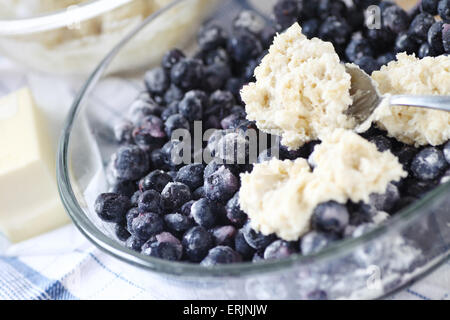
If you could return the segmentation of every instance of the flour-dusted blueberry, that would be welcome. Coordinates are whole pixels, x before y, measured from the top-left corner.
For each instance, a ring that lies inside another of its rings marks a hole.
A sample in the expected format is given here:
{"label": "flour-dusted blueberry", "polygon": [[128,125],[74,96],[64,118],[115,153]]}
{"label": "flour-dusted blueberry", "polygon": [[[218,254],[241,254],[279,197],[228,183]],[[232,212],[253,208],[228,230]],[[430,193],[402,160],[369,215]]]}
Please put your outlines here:
{"label": "flour-dusted blueberry", "polygon": [[234,224],[239,227],[243,226],[247,220],[248,219],[247,214],[243,211],[241,209],[239,203],[239,192],[236,192],[236,193],[227,203],[225,207],[226,211],[226,215],[229,220]]}
{"label": "flour-dusted blueberry", "polygon": [[164,128],[162,120],[158,117],[153,115],[149,115],[142,119],[139,126],[134,129],[132,134],[134,140],[137,145],[144,147],[149,147],[162,144],[166,137],[166,133],[164,132]]}
{"label": "flour-dusted blueberry", "polygon": [[320,0],[318,1],[317,12],[320,19],[324,20],[331,16],[344,17],[346,16],[347,8],[346,4],[343,1],[339,0]]}
{"label": "flour-dusted blueberry", "polygon": [[377,52],[381,54],[391,50],[392,45],[394,45],[396,38],[397,34],[391,32],[384,28],[376,28],[365,31],[366,38],[370,41],[372,48],[376,49]]}
{"label": "flour-dusted blueberry", "polygon": [[398,33],[407,31],[410,22],[408,14],[401,8],[396,5],[392,5],[387,8],[382,12],[382,16],[383,26],[388,30],[394,33]]}
{"label": "flour-dusted blueberry", "polygon": [[250,33],[246,32],[237,32],[227,40],[227,50],[232,58],[239,63],[243,63],[258,57],[263,51],[262,45],[260,41],[257,37]]}
{"label": "flour-dusted blueberry", "polygon": [[136,191],[137,189],[136,183],[133,181],[120,180],[116,182],[115,182],[111,188],[110,188],[109,192],[112,193],[120,194],[129,198],[131,198]]}
{"label": "flour-dusted blueberry", "polygon": [[240,187],[240,181],[238,177],[232,173],[230,169],[226,168],[225,166],[221,166],[219,169],[206,178],[204,182],[204,188],[206,197],[212,201],[220,202],[224,203],[230,199]]}
{"label": "flour-dusted blueberry", "polygon": [[182,183],[178,182],[169,182],[165,187],[161,193],[162,198],[166,209],[171,210],[176,210],[180,208],[183,204],[191,200],[192,198],[191,192],[188,186]]}
{"label": "flour-dusted blueberry", "polygon": [[299,13],[299,1],[293,0],[278,0],[273,9],[275,20],[277,25],[277,29],[280,31],[284,30],[290,26],[297,21]]}
{"label": "flour-dusted blueberry", "polygon": [[183,248],[181,242],[175,237],[171,234],[167,232],[163,232],[153,237],[145,243],[142,247],[142,253],[145,255],[171,261],[177,261],[181,260],[183,252]]}
{"label": "flour-dusted blueberry", "polygon": [[432,25],[428,31],[428,33],[427,37],[428,43],[435,54],[438,55],[444,53],[443,41],[442,36],[442,32],[444,24],[442,21],[437,21]]}
{"label": "flour-dusted blueberry", "polygon": [[157,148],[153,150],[150,155],[150,160],[153,168],[165,170],[169,170],[170,168],[166,163],[165,153],[162,150],[162,149]]}
{"label": "flour-dusted blueberry", "polygon": [[208,66],[211,65],[222,64],[229,65],[231,60],[229,55],[226,49],[222,48],[218,47],[220,48],[215,48],[214,50],[210,50],[202,53],[203,55],[203,59],[204,63]]}
{"label": "flour-dusted blueberry", "polygon": [[179,140],[169,140],[161,149],[163,158],[164,166],[169,169],[168,171],[176,169],[182,166],[184,157],[184,143]]}
{"label": "flour-dusted blueberry", "polygon": [[212,236],[207,230],[200,226],[195,226],[186,232],[183,237],[182,242],[185,252],[186,256],[190,262],[200,262],[207,255],[209,250],[214,246],[214,241]]}
{"label": "flour-dusted blueberry", "polygon": [[202,164],[190,164],[180,168],[180,169],[177,174],[175,181],[183,183],[190,187],[191,190],[193,191],[199,187],[204,184],[203,183],[204,165]]}
{"label": "flour-dusted blueberry", "polygon": [[394,154],[396,155],[399,161],[403,166],[403,167],[406,171],[409,168],[411,161],[417,153],[418,151],[417,149],[411,146],[405,145],[404,145],[398,150],[396,150]]}
{"label": "flour-dusted blueberry", "polygon": [[435,22],[434,17],[430,14],[426,12],[422,12],[413,19],[410,26],[408,31],[408,35],[417,41],[418,41],[422,42],[427,40],[428,32],[430,28],[434,23]]}
{"label": "flour-dusted blueberry", "polygon": [[201,60],[189,58],[186,58],[181,60],[172,67],[170,74],[171,81],[180,88],[184,90],[189,90],[201,87],[202,80],[204,73],[204,66]]}
{"label": "flour-dusted blueberry", "polygon": [[350,217],[349,224],[353,226],[357,226],[364,223],[373,222],[373,218],[377,213],[377,209],[373,205],[365,203],[361,201],[357,203],[354,203],[350,201],[346,204]]}
{"label": "flour-dusted blueberry", "polygon": [[204,187],[202,186],[194,190],[194,192],[192,194],[194,200],[199,200],[200,198],[204,198],[205,196]]}
{"label": "flour-dusted blueberry", "polygon": [[130,249],[137,252],[141,252],[141,247],[144,245],[145,241],[133,235],[131,235],[126,241],[125,246]]}
{"label": "flour-dusted blueberry", "polygon": [[152,212],[160,214],[162,214],[164,210],[164,205],[160,193],[154,190],[147,190],[142,193],[139,198],[138,203],[138,209],[142,212]]}
{"label": "flour-dusted blueberry", "polygon": [[438,4],[440,0],[421,0],[420,6],[422,11],[425,12],[432,14],[433,16],[437,15],[438,11]]}
{"label": "flour-dusted blueberry", "polygon": [[286,258],[297,252],[296,248],[295,247],[292,243],[282,240],[276,240],[266,247],[264,251],[264,259],[266,260],[270,260],[281,259]]}
{"label": "flour-dusted blueberry", "polygon": [[169,117],[164,123],[164,129],[167,136],[167,137],[171,138],[174,131],[179,130],[185,130],[189,131],[190,129],[190,124],[189,122],[183,115],[179,114],[174,114]]}
{"label": "flour-dusted blueberry", "polygon": [[411,170],[416,178],[423,180],[431,180],[435,179],[444,172],[448,164],[445,159],[444,153],[440,150],[434,147],[428,147],[419,152],[414,158],[411,163]]}
{"label": "flour-dusted blueberry", "polygon": [[216,205],[215,203],[205,198],[203,198],[196,201],[192,204],[191,211],[191,215],[196,223],[201,226],[206,228],[210,228],[216,225],[218,217],[215,209]]}
{"label": "flour-dusted blueberry", "polygon": [[404,191],[407,195],[416,197],[417,198],[421,198],[428,192],[435,187],[436,187],[436,181],[434,180],[421,180],[416,178],[410,177],[408,177],[405,181],[404,185],[405,183]]}
{"label": "flour-dusted blueberry", "polygon": [[146,152],[137,146],[127,145],[119,148],[117,152],[113,156],[113,172],[114,176],[118,179],[127,180],[138,180],[149,171],[149,160]]}
{"label": "flour-dusted blueberry", "polygon": [[173,214],[168,214],[164,216],[164,220],[167,227],[170,231],[177,232],[182,232],[186,231],[191,228],[194,224],[191,218],[188,216],[178,213],[171,213]]}
{"label": "flour-dusted blueberry", "polygon": [[132,208],[127,212],[125,217],[127,225],[127,229],[131,234],[132,228],[132,222],[134,218],[135,218],[139,215],[139,211],[137,207],[133,207],[135,208]]}
{"label": "flour-dusted blueberry", "polygon": [[163,56],[162,63],[162,67],[167,70],[169,70],[177,63],[184,58],[185,58],[185,55],[181,50],[177,49],[173,49],[169,51]]}
{"label": "flour-dusted blueberry", "polygon": [[442,184],[446,183],[450,181],[450,169],[447,169],[441,177],[439,181],[440,184]]}
{"label": "flour-dusted blueberry", "polygon": [[219,62],[219,63],[212,64],[205,67],[205,72],[202,85],[203,89],[209,92],[222,89],[225,87],[227,81],[232,75],[232,74],[229,64]]}
{"label": "flour-dusted blueberry", "polygon": [[131,105],[128,113],[128,117],[132,122],[133,124],[138,126],[142,120],[147,116],[153,115],[157,116],[161,115],[161,114],[164,109],[152,99],[150,97],[148,100],[136,99]]}
{"label": "flour-dusted blueberry", "polygon": [[324,41],[328,41],[332,42],[336,49],[339,54],[343,50],[351,35],[351,29],[347,22],[343,19],[335,16],[330,16],[324,21],[320,27],[319,32],[319,37]]}
{"label": "flour-dusted blueberry", "polygon": [[182,214],[189,217],[192,217],[191,213],[191,209],[193,204],[196,200],[191,200],[182,205],[179,211]]}
{"label": "flour-dusted blueberry", "polygon": [[[236,131],[225,134],[218,142],[216,146],[215,152],[215,156],[218,158],[223,159],[225,163],[240,164],[246,164],[253,159],[249,159],[250,143],[244,132],[240,131],[238,126]],[[253,160],[256,161],[256,159]]]}
{"label": "flour-dusted blueberry", "polygon": [[449,165],[450,163],[450,141],[446,143],[443,148],[443,153],[446,160]]}
{"label": "flour-dusted blueberry", "polygon": [[249,245],[245,239],[245,237],[242,229],[239,229],[236,234],[235,236],[234,243],[234,247],[237,252],[242,256],[244,260],[250,260],[254,254],[255,253],[255,249]]}
{"label": "flour-dusted blueberry", "polygon": [[132,141],[132,132],[134,128],[134,127],[131,121],[121,121],[115,125],[113,129],[114,133],[115,140],[119,143],[131,143]]}
{"label": "flour-dusted blueberry", "polygon": [[164,227],[164,223],[163,219],[159,214],[151,212],[147,212],[145,213],[141,213],[136,217],[132,220],[131,227],[131,234],[132,234],[142,240],[148,240],[152,236],[157,234],[163,231]]}
{"label": "flour-dusted blueberry", "polygon": [[105,221],[110,222],[120,222],[125,220],[125,216],[128,211],[131,207],[130,199],[127,197],[119,194],[111,193],[101,193],[97,198],[95,202],[94,207],[95,211],[100,218]]}
{"label": "flour-dusted blueberry", "polygon": [[447,24],[444,24],[442,31],[443,44],[444,50],[447,54],[450,53],[450,23],[445,23]]}
{"label": "flour-dusted blueberry", "polygon": [[378,150],[378,151],[382,152],[393,149],[392,148],[392,144],[391,142],[386,136],[382,135],[377,135],[369,138],[369,141],[375,144]]}
{"label": "flour-dusted blueberry", "polygon": [[227,246],[216,246],[209,251],[206,257],[199,263],[203,266],[213,266],[219,264],[227,264],[241,262],[242,258],[238,253],[231,248]]}
{"label": "flour-dusted blueberry", "polygon": [[438,5],[438,12],[440,16],[445,23],[450,23],[450,0],[440,0],[439,4]]}
{"label": "flour-dusted blueberry", "polygon": [[364,38],[353,38],[349,43],[346,48],[345,52],[347,57],[350,62],[353,62],[360,58],[364,56],[373,56],[374,54],[373,50],[371,49],[370,44],[368,40]]}
{"label": "flour-dusted blueberry", "polygon": [[235,227],[230,225],[226,225],[224,226],[219,226],[212,229],[210,231],[213,237],[215,244],[219,246],[219,245],[223,245],[231,247],[234,247],[234,242],[237,231]]}
{"label": "flour-dusted blueberry", "polygon": [[309,255],[317,253],[322,250],[326,248],[331,243],[337,239],[333,236],[315,231],[310,231],[301,238],[300,246],[300,250],[303,255]]}
{"label": "flour-dusted blueberry", "polygon": [[389,212],[394,208],[397,202],[400,198],[400,193],[398,187],[392,183],[388,183],[386,190],[383,194],[374,193],[370,195],[370,204],[374,206],[378,210],[382,211]]}
{"label": "flour-dusted blueberry", "polygon": [[380,66],[377,61],[377,60],[372,57],[368,56],[362,56],[354,61],[355,65],[356,64],[369,75],[371,75],[373,71],[374,71],[378,70]]}
{"label": "flour-dusted blueberry", "polygon": [[431,56],[435,56],[435,54],[433,50],[431,49],[430,45],[426,42],[425,42],[420,45],[422,46],[420,46],[417,54],[418,58],[423,59],[424,57]]}
{"label": "flour-dusted blueberry", "polygon": [[266,248],[269,244],[273,242],[276,238],[274,234],[266,235],[256,231],[252,228],[251,227],[250,222],[247,222],[242,229],[246,242],[253,248],[257,250],[262,250]]}
{"label": "flour-dusted blueberry", "polygon": [[141,191],[151,190],[152,189],[158,191],[156,192],[161,192],[168,183],[173,181],[172,177],[168,174],[162,170],[154,170],[142,179],[139,184],[139,187]]}
{"label": "flour-dusted blueberry", "polygon": [[396,58],[395,54],[393,52],[389,52],[378,56],[377,61],[380,67],[381,66],[386,65],[390,62],[395,60]]}
{"label": "flour-dusted blueberry", "polygon": [[131,201],[131,205],[134,207],[137,207],[138,201],[139,198],[142,193],[140,190],[138,190],[131,196],[130,201]]}
{"label": "flour-dusted blueberry", "polygon": [[164,93],[168,88],[170,84],[170,79],[168,75],[165,70],[161,67],[157,67],[145,73],[144,80],[147,90],[151,93],[155,95],[160,95]]}
{"label": "flour-dusted blueberry", "polygon": [[234,129],[239,125],[241,121],[245,119],[245,115],[243,118],[241,114],[237,113],[231,113],[230,115],[222,119],[221,123],[221,127],[225,130],[230,129]]}
{"label": "flour-dusted blueberry", "polygon": [[246,31],[252,33],[256,35],[260,35],[265,26],[265,22],[263,18],[253,11],[247,10],[242,10],[233,21],[233,29],[238,32],[241,31]]}
{"label": "flour-dusted blueberry", "polygon": [[179,107],[179,101],[175,101],[171,103],[162,111],[161,116],[162,121],[166,121],[169,117],[175,114],[178,114],[179,112],[178,105]]}
{"label": "flour-dusted blueberry", "polygon": [[226,164],[220,159],[215,158],[209,162],[205,168],[204,173],[204,178],[205,180],[214,173],[221,167],[223,166],[227,169],[231,170],[233,173],[233,174],[237,175],[238,173],[234,166]]}
{"label": "flour-dusted blueberry", "polygon": [[131,235],[128,231],[125,225],[119,223],[115,225],[115,234],[117,238],[121,241],[126,241]]}
{"label": "flour-dusted blueberry", "polygon": [[183,115],[187,119],[192,122],[196,120],[201,120],[202,118],[203,110],[205,110],[207,106],[208,101],[208,97],[204,91],[196,90],[188,91],[180,102],[178,106],[179,113]]}
{"label": "flour-dusted blueberry", "polygon": [[309,39],[311,39],[318,36],[318,34],[320,26],[320,21],[317,19],[314,18],[307,20],[303,23],[302,24],[302,33]]}
{"label": "flour-dusted blueberry", "polygon": [[214,114],[218,115],[223,118],[224,116],[228,114],[235,104],[235,100],[234,96],[231,92],[223,90],[217,90],[210,95],[208,108],[205,110],[205,114],[209,115]]}
{"label": "flour-dusted blueberry", "polygon": [[336,234],[342,233],[345,228],[349,222],[349,214],[347,209],[345,205],[338,203],[334,201],[329,201],[320,204],[314,209],[312,219],[312,225],[314,229],[320,230],[325,232],[338,233]]}
{"label": "flour-dusted blueberry", "polygon": [[397,36],[397,38],[395,44],[395,52],[397,53],[406,52],[407,54],[411,54],[415,53],[418,49],[419,45],[416,40],[409,36],[408,33],[402,33]]}
{"label": "flour-dusted blueberry", "polygon": [[216,24],[212,24],[210,25],[206,25],[201,27],[197,35],[197,40],[199,47],[203,50],[209,50],[213,49],[217,47],[225,46],[228,37],[226,32],[224,31],[222,27]]}

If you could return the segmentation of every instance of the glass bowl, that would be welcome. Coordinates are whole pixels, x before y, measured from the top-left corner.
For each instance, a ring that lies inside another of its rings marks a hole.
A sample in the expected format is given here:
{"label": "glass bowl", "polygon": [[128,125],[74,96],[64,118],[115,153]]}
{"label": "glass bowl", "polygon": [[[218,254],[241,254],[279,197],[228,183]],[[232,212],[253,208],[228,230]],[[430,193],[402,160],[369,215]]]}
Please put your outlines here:
{"label": "glass bowl", "polygon": [[[127,55],[127,47],[131,46],[148,32],[153,33],[159,20],[171,19],[185,14],[186,10],[202,4],[200,0],[179,0],[146,20],[113,49],[91,75],[77,97],[69,113],[60,142],[58,154],[57,174],[60,194],[64,205],[79,230],[96,246],[110,255],[123,261],[127,278],[134,279],[145,290],[150,290],[159,298],[174,298],[279,299],[292,299],[325,298],[332,299],[379,298],[392,292],[440,264],[449,255],[450,233],[450,183],[443,184],[431,192],[422,199],[391,218],[384,224],[358,238],[340,241],[320,252],[309,256],[295,255],[283,260],[204,267],[194,264],[166,261],[145,256],[128,249],[115,237],[113,226],[99,220],[93,209],[93,204],[97,195],[108,188],[106,168],[111,155],[117,147],[114,141],[112,129],[114,122],[125,117],[127,107],[142,89],[142,73],[136,73],[126,78],[106,77],[116,61]],[[209,9],[202,8],[203,22],[212,17],[229,26],[232,18],[243,9],[262,3],[233,0],[209,1]],[[262,6],[254,8],[267,17],[271,6],[265,0]],[[186,29],[184,43],[193,44],[193,34]],[[176,45],[189,52],[191,48],[180,43]],[[154,43],[150,49],[160,44]]]}
{"label": "glass bowl", "polygon": [[[0,5],[5,9],[0,14],[0,53],[21,65],[31,69],[53,74],[87,76],[113,47],[148,16],[169,4],[173,0],[98,0],[94,1],[80,0],[47,0],[43,1],[17,0],[0,0]],[[175,20],[160,21],[159,25],[155,26],[152,31],[141,35],[141,39],[132,46],[127,47],[127,59],[116,59],[114,65],[107,69],[109,73],[133,70],[137,69],[161,58],[163,53],[169,48],[183,41],[185,30],[195,24],[200,20],[195,10],[191,10],[187,15]],[[151,50],[145,50],[156,42],[161,44]],[[158,38],[165,34],[164,39]]]}

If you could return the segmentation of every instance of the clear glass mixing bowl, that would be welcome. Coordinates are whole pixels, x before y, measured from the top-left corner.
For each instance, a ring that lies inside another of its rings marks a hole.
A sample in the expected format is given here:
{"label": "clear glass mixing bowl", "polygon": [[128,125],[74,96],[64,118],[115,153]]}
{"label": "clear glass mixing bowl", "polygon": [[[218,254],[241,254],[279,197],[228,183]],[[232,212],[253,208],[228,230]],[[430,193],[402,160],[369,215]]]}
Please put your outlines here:
{"label": "clear glass mixing bowl", "polygon": [[[201,10],[202,22],[213,16],[229,26],[231,20],[239,11],[260,4],[255,9],[267,17],[271,8],[270,1],[255,1],[251,2],[234,0],[208,1],[210,8],[203,7],[201,0],[179,0],[156,15],[148,19],[115,47],[92,74],[78,95],[69,113],[59,145],[57,174],[60,194],[66,209],[81,232],[100,249],[125,262],[128,276],[145,288],[154,292],[156,297],[165,297],[170,291],[170,298],[285,299],[307,299],[326,295],[328,299],[353,298],[379,298],[401,287],[413,279],[428,272],[443,261],[449,255],[450,233],[450,183],[442,185],[421,200],[394,216],[385,224],[359,238],[343,240],[317,254],[309,256],[295,255],[283,260],[218,266],[207,268],[194,264],[165,261],[141,255],[128,249],[115,238],[112,226],[99,220],[93,209],[96,195],[108,189],[105,167],[117,146],[113,138],[112,128],[115,121],[124,117],[127,108],[142,88],[142,74],[137,73],[125,78],[106,77],[115,62],[127,57],[127,47],[132,46],[149,32],[154,33],[159,20],[169,21],[183,19],[190,9]],[[189,52],[191,48],[185,44],[193,45],[193,28],[186,28],[183,32],[185,42],[176,45]],[[147,50],[166,44],[155,41]],[[173,36],[162,33],[158,39],[162,41]],[[162,284],[154,286],[156,278]],[[130,266],[134,266],[134,272],[129,271]]]}

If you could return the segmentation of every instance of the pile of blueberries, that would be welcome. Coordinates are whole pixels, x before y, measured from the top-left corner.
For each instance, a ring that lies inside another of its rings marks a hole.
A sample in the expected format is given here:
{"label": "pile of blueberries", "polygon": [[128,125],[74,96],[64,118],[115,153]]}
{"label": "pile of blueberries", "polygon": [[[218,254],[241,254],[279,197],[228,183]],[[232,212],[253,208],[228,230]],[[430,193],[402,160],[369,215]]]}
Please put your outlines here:
{"label": "pile of blueberries", "polygon": [[[331,201],[319,205],[314,211],[311,224],[312,230],[297,241],[288,242],[271,235],[264,235],[251,229],[247,215],[239,208],[240,173],[252,171],[252,164],[223,164],[219,145],[247,143],[245,132],[250,129],[257,130],[255,124],[245,119],[246,113],[239,95],[240,88],[253,79],[254,70],[272,42],[274,36],[296,21],[300,21],[306,34],[333,42],[342,58],[359,64],[368,72],[367,65],[379,65],[393,59],[395,51],[404,51],[404,43],[414,43],[415,49],[429,46],[427,54],[441,54],[448,49],[448,24],[434,21],[433,13],[439,12],[445,22],[449,22],[449,1],[422,1],[422,12],[409,14],[388,1],[382,3],[383,28],[375,31],[364,28],[362,9],[379,1],[355,1],[355,8],[347,8],[341,0],[302,1],[298,0],[281,0],[274,6],[274,23],[268,23],[252,11],[243,11],[234,19],[231,33],[213,21],[199,29],[197,39],[199,50],[193,57],[187,57],[181,50],[173,49],[166,53],[160,66],[147,72],[144,81],[146,90],[139,95],[130,107],[128,119],[115,127],[115,138],[120,146],[111,159],[109,170],[112,182],[109,192],[100,194],[95,203],[95,211],[103,221],[114,223],[116,235],[129,248],[145,255],[173,261],[184,261],[206,265],[284,258],[296,253],[307,255],[318,252],[333,242],[346,237],[357,237],[374,227],[376,223],[410,204],[441,183],[450,180],[450,142],[442,146],[417,149],[387,137],[385,133],[373,127],[362,136],[375,144],[380,151],[391,150],[409,173],[408,178],[389,184],[385,194],[373,194],[369,203],[353,203],[341,204]],[[170,138],[175,129],[192,130],[195,121],[202,121],[203,131],[213,128],[217,130],[200,150],[210,152],[214,159],[208,163],[177,164],[172,157],[173,151],[182,150],[183,140]],[[308,158],[319,141],[312,141],[296,151],[290,151],[282,146],[271,146],[266,150],[260,150],[259,162],[270,159],[273,155],[272,148],[279,148],[279,158],[284,159]]]}

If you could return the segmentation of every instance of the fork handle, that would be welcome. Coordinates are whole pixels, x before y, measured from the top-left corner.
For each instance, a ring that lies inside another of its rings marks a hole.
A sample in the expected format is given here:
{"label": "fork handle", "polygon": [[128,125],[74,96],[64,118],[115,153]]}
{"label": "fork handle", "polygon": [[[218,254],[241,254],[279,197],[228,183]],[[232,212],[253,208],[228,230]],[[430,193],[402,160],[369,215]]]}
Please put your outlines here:
{"label": "fork handle", "polygon": [[410,106],[441,110],[450,112],[450,96],[430,95],[395,95],[390,97],[390,105]]}

